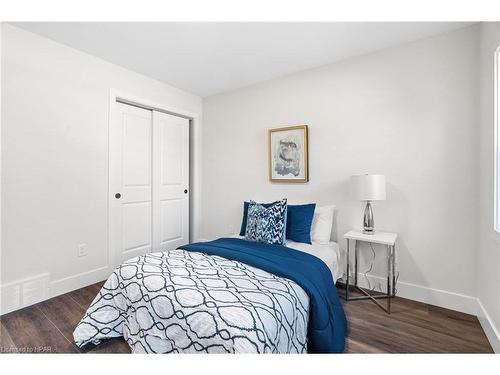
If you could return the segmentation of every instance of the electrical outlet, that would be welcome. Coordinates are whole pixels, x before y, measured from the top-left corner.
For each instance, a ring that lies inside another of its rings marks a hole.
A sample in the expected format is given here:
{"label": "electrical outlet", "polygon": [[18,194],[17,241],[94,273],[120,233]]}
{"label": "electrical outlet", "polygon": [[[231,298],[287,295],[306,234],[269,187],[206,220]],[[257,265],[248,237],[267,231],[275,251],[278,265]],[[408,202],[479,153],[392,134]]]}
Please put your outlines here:
{"label": "electrical outlet", "polygon": [[87,255],[86,248],[87,250],[87,244],[83,243],[84,244],[79,244],[77,247],[78,252],[77,253],[78,257],[83,257]]}

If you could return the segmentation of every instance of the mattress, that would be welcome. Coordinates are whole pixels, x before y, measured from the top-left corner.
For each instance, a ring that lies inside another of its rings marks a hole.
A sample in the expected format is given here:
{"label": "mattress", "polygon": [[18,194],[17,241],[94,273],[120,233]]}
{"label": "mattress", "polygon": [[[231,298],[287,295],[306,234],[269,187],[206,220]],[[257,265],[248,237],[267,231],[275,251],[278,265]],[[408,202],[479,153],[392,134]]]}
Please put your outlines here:
{"label": "mattress", "polygon": [[[322,244],[314,242],[312,244],[300,243],[288,240],[286,242],[286,247],[308,253],[321,259],[327,265],[331,272],[334,280],[336,281],[343,277],[343,263],[339,244],[333,241],[326,244]],[[244,239],[244,237],[239,235],[235,235],[231,237]]]}

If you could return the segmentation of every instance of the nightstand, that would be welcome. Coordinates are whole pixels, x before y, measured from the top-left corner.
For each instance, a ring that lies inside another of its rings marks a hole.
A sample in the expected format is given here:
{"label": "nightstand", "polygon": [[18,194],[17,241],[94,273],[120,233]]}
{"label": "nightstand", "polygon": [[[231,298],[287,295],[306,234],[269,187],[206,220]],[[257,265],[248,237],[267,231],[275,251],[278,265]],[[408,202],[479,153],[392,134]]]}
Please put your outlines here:
{"label": "nightstand", "polygon": [[[378,231],[373,234],[366,234],[360,231],[352,230],[343,235],[347,242],[347,269],[346,288],[345,297],[346,301],[370,299],[387,313],[391,314],[391,299],[396,295],[395,257],[395,245],[397,237],[397,233],[381,232]],[[379,295],[371,295],[363,289],[358,286],[358,262],[359,242],[364,242],[374,244],[379,244],[387,246],[388,252],[387,263],[388,267],[387,276],[387,293]],[[350,282],[349,278],[350,274],[350,240],[354,241],[354,288],[364,294],[364,296],[349,296],[349,292]],[[377,299],[387,299],[387,304],[385,308]]]}

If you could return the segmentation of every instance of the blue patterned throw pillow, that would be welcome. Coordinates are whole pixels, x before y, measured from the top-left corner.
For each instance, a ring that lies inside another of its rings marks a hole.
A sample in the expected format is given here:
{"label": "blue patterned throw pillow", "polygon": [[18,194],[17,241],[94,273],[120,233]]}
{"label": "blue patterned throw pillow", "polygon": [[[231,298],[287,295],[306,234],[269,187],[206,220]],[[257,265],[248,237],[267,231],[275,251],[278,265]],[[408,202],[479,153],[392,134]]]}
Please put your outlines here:
{"label": "blue patterned throw pillow", "polygon": [[287,198],[280,200],[267,207],[259,204],[253,201],[250,201],[248,209],[247,222],[245,234],[245,239],[253,241],[262,242],[272,244],[277,244],[284,245],[286,238],[287,203],[287,202]]}

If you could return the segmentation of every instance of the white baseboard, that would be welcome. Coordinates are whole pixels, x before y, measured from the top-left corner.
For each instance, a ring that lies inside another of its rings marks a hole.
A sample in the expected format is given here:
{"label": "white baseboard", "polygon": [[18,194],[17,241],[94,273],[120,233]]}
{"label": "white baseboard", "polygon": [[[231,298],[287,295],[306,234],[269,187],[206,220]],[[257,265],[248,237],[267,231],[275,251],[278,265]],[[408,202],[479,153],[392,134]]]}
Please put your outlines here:
{"label": "white baseboard", "polygon": [[103,280],[107,279],[112,272],[108,266],[104,266],[75,275],[50,282],[49,287],[49,298],[52,298],[95,283]]}
{"label": "white baseboard", "polygon": [[478,307],[477,316],[480,323],[493,349],[495,353],[500,353],[500,332],[495,326],[489,315],[485,309],[483,305],[479,299],[477,299],[477,303]]}
{"label": "white baseboard", "polygon": [[[397,296],[404,298],[457,311],[469,314],[476,315],[478,310],[477,303],[477,298],[461,294],[423,286],[400,281],[398,281],[396,286],[397,290]],[[386,290],[387,279],[381,277],[370,275],[366,275],[370,282],[372,288],[380,283],[382,287],[382,292]],[[369,287],[368,283],[364,274],[358,272],[358,283],[360,287],[367,288]]]}
{"label": "white baseboard", "polygon": [[108,266],[104,266],[68,277],[52,281],[50,281],[50,274],[47,273],[24,279],[14,281],[0,286],[1,299],[0,316],[43,301],[95,283],[107,279],[112,271]]}

